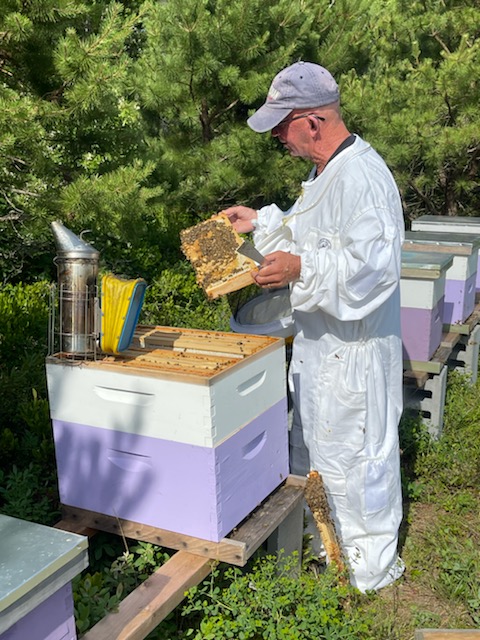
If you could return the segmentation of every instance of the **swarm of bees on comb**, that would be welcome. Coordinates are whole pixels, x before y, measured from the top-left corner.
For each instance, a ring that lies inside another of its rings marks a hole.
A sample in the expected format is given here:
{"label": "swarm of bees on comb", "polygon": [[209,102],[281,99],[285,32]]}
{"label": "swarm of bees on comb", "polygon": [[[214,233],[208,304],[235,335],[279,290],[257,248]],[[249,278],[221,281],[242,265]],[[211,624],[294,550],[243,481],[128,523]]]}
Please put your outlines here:
{"label": "swarm of bees on comb", "polygon": [[317,528],[319,532],[329,560],[336,563],[338,569],[341,573],[345,568],[342,551],[337,536],[322,478],[318,471],[312,470],[307,476],[305,491],[305,499],[313,515]]}
{"label": "swarm of bees on comb", "polygon": [[242,239],[235,230],[227,216],[220,214],[182,231],[180,235],[182,251],[194,268],[197,282],[205,292],[209,299],[214,299],[224,294],[238,290],[253,283],[251,272],[256,268],[256,262],[238,253],[237,249],[242,243]]}

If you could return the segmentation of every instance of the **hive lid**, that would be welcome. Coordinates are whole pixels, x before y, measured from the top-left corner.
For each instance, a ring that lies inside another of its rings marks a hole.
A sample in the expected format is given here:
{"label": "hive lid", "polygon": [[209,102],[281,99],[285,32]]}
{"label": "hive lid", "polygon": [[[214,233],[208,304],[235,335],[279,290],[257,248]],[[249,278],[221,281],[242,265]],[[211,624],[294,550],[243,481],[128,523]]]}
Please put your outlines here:
{"label": "hive lid", "polygon": [[401,262],[401,278],[436,279],[440,278],[453,263],[453,255],[447,253],[429,252],[421,252],[402,250]]}
{"label": "hive lid", "polygon": [[412,230],[424,228],[430,228],[448,226],[457,227],[464,226],[465,228],[480,229],[480,217],[472,216],[451,216],[429,215],[424,215],[412,221]]}
{"label": "hive lid", "polygon": [[292,336],[294,323],[290,299],[290,291],[288,287],[274,290],[265,291],[247,301],[230,319],[230,328],[237,333],[264,335],[287,338]]}
{"label": "hive lid", "polygon": [[416,251],[415,247],[423,248],[435,252],[448,252],[457,255],[470,255],[480,247],[480,236],[463,233],[453,232],[449,232],[448,235],[443,232],[428,230],[415,230],[413,231],[407,231],[405,235],[404,248]]}
{"label": "hive lid", "polygon": [[87,555],[88,541],[86,537],[35,523],[30,522],[4,515],[0,515],[0,574],[3,578],[0,582],[0,614],[9,607],[55,574],[59,574],[77,558],[82,560],[77,573],[87,566],[88,562]]}

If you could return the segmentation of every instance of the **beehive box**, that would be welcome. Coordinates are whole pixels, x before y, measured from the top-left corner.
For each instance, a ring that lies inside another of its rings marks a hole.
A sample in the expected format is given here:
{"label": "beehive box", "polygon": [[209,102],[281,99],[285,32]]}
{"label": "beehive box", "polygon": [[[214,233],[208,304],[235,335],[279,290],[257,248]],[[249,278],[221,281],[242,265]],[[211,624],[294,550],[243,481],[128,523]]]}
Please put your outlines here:
{"label": "beehive box", "polygon": [[407,250],[415,251],[440,252],[453,255],[453,263],[446,272],[445,297],[443,315],[443,323],[447,325],[464,322],[472,313],[475,305],[475,300],[478,254],[480,243],[480,239],[463,234],[455,234],[451,233],[447,236],[435,232],[417,231],[407,232],[403,247]]}
{"label": "beehive box", "polygon": [[181,232],[181,248],[187,258],[191,263],[195,271],[197,282],[204,290],[208,298],[213,299],[230,292],[236,291],[253,283],[251,272],[258,267],[253,260],[236,252],[237,248],[242,244],[242,240],[230,222],[226,215],[217,215]]}
{"label": "beehive box", "polygon": [[404,250],[402,251],[401,290],[401,326],[403,349],[403,359],[409,361],[428,361],[440,345],[442,333],[442,323],[446,276],[447,271],[453,263],[453,256],[441,253],[413,252]]}
{"label": "beehive box", "polygon": [[88,541],[85,537],[0,514],[0,623],[0,640],[73,640],[77,637],[75,627],[71,581],[77,575],[88,565]]}
{"label": "beehive box", "polygon": [[56,356],[47,359],[47,377],[57,460],[61,503],[217,542],[230,531],[288,476],[287,417],[285,350],[283,338],[159,327],[138,326],[131,347],[120,355],[73,363]]}
{"label": "beehive box", "polygon": [[[447,234],[447,239],[450,234],[455,233],[460,233],[480,238],[480,217],[462,216],[452,216],[424,215],[411,222],[411,227],[412,231],[426,231]],[[480,293],[480,254],[477,264],[476,291]]]}

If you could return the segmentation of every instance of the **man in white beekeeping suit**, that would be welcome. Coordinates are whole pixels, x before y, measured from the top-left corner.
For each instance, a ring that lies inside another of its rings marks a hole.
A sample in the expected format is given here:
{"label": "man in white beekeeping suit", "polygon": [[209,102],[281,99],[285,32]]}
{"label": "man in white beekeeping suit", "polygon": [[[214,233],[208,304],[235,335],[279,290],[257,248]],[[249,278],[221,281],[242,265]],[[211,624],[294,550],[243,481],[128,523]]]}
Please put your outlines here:
{"label": "man in white beekeeping suit", "polygon": [[286,213],[273,203],[258,210],[238,205],[224,210],[238,232],[253,232],[254,244],[266,257],[254,280],[263,288],[289,287],[294,321],[294,341],[288,380],[294,406],[290,453],[291,473],[304,475],[311,469],[317,470],[323,478],[341,544],[349,565],[352,584],[362,591],[379,589],[396,580],[405,568],[397,553],[398,531],[402,516],[402,504],[399,459],[398,425],[402,409],[402,352],[400,332],[400,297],[401,247],[404,236],[404,220],[397,186],[384,161],[369,144],[347,130],[340,113],[338,86],[331,74],[320,65],[299,61],[276,74],[265,102],[248,120],[248,125],[257,133],[271,132],[291,154],[311,160],[314,165],[298,199]]}

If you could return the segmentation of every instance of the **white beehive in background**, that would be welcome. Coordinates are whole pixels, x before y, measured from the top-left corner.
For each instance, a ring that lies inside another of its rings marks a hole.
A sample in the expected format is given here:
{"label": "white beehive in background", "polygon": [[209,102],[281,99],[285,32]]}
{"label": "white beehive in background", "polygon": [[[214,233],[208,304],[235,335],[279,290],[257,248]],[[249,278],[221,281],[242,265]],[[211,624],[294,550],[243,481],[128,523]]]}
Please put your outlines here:
{"label": "white beehive in background", "polygon": [[428,361],[440,345],[443,325],[442,320],[445,289],[446,273],[453,263],[453,255],[438,253],[414,252],[402,250],[401,293],[401,325],[404,360],[417,361]]}

